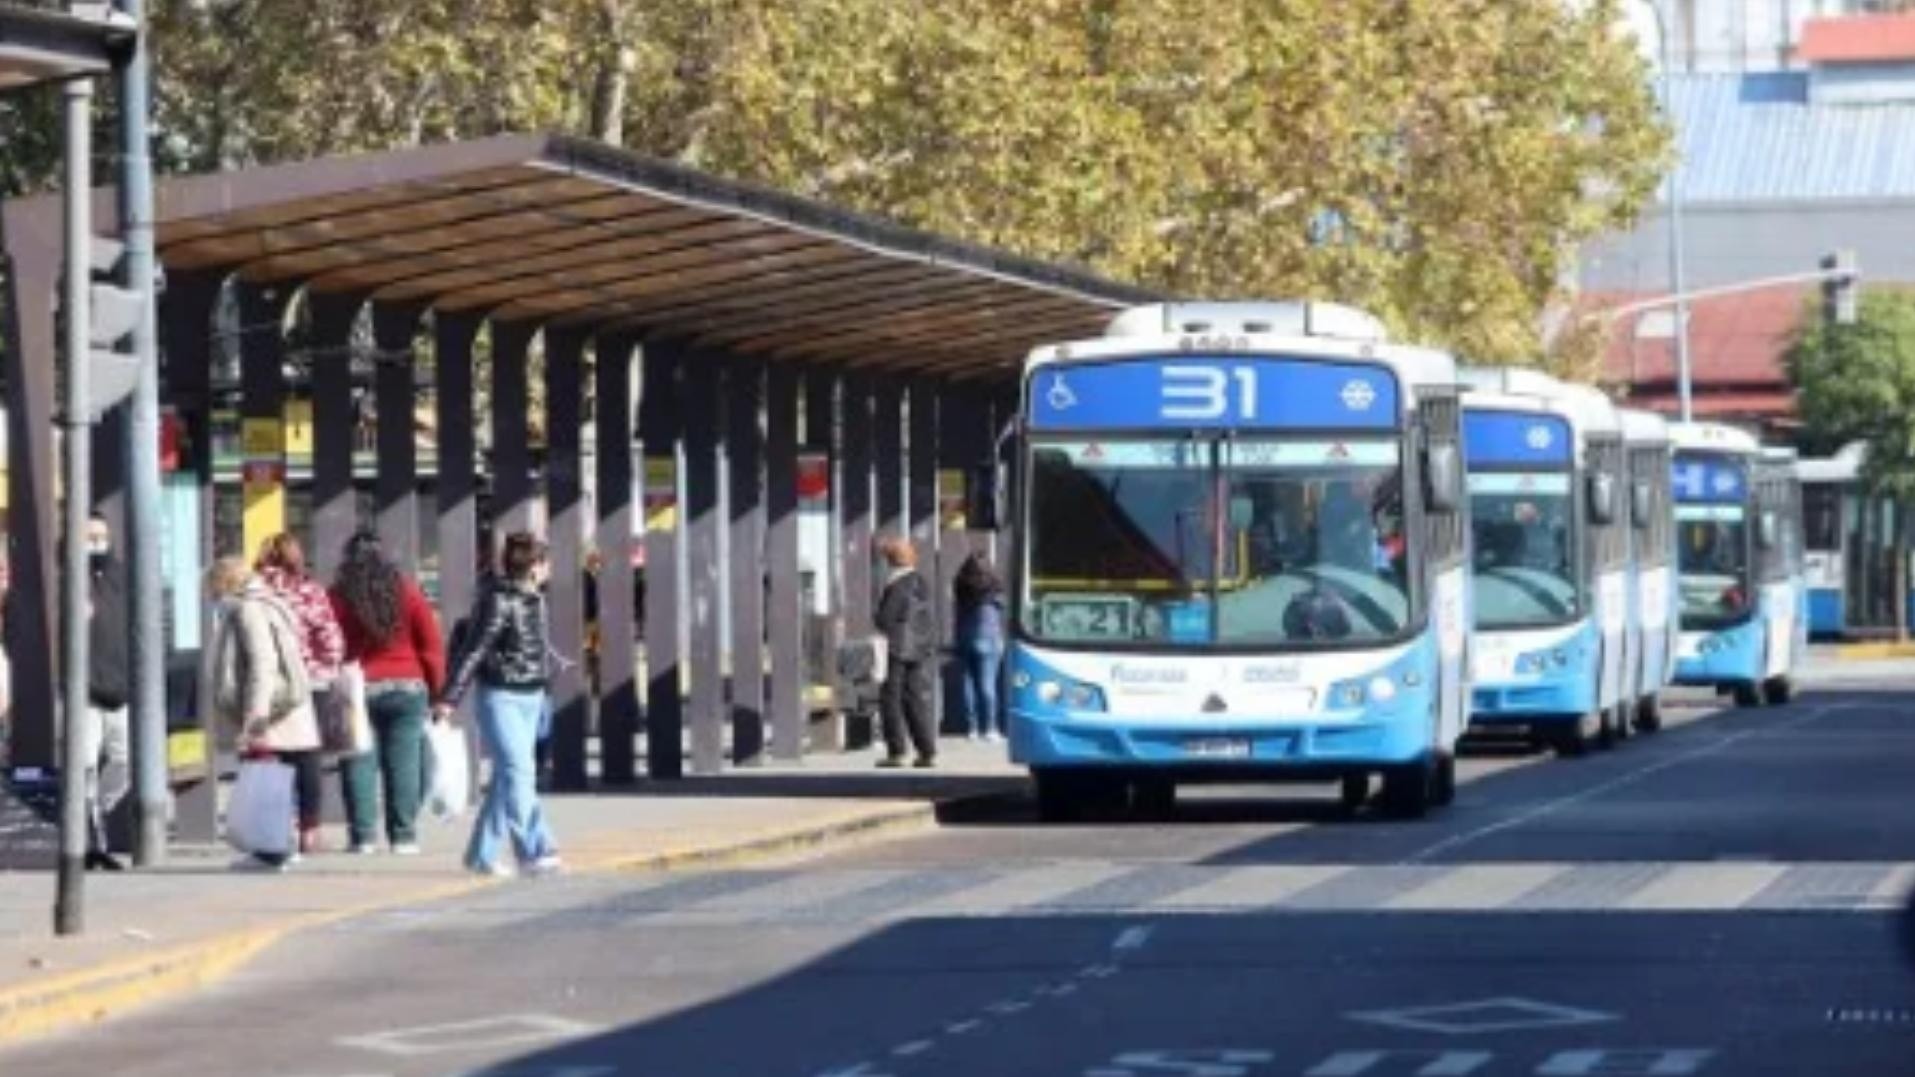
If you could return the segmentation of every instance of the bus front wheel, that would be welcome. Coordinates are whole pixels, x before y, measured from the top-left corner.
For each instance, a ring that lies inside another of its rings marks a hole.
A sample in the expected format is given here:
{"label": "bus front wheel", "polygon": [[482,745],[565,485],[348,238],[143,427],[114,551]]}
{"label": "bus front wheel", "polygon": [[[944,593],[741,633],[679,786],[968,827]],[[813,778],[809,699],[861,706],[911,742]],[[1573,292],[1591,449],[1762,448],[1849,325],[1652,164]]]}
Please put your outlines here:
{"label": "bus front wheel", "polygon": [[1733,697],[1736,706],[1740,708],[1753,708],[1759,706],[1762,702],[1760,689],[1756,683],[1737,683],[1733,689]]}
{"label": "bus front wheel", "polygon": [[1044,769],[1033,772],[1039,820],[1048,823],[1059,823],[1079,821],[1118,812],[1125,803],[1128,786],[1121,778],[1103,774],[1065,769]]}
{"label": "bus front wheel", "polygon": [[1651,694],[1638,701],[1635,716],[1635,728],[1642,733],[1653,733],[1659,731],[1663,725],[1659,696]]}
{"label": "bus front wheel", "polygon": [[1437,803],[1437,766],[1429,761],[1387,769],[1383,774],[1382,805],[1387,814],[1397,819],[1420,819]]}
{"label": "bus front wheel", "polygon": [[1771,706],[1787,705],[1793,699],[1794,687],[1791,679],[1784,675],[1768,679],[1763,686],[1764,701]]}
{"label": "bus front wheel", "polygon": [[1601,731],[1603,720],[1598,714],[1582,714],[1572,721],[1562,723],[1550,731],[1550,741],[1558,756],[1571,758],[1580,757],[1586,754]]}

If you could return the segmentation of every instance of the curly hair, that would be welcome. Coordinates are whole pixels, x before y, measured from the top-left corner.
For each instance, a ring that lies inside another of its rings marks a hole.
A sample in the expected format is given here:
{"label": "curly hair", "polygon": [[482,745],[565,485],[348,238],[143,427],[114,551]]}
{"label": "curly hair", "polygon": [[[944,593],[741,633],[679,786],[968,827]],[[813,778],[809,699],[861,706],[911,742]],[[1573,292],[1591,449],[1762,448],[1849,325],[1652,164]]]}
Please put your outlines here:
{"label": "curly hair", "polygon": [[401,576],[398,568],[385,554],[379,538],[370,532],[361,532],[348,541],[336,580],[335,589],[344,605],[368,636],[380,642],[391,640],[399,631],[401,622]]}

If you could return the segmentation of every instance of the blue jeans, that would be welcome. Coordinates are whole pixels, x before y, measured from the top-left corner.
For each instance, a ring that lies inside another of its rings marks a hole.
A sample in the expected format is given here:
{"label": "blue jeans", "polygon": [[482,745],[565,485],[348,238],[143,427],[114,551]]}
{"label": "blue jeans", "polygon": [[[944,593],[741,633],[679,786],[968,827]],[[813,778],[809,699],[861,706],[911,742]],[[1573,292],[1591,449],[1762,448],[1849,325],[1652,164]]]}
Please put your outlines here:
{"label": "blue jeans", "polygon": [[1003,732],[1003,722],[997,703],[999,673],[1004,653],[1002,647],[992,643],[972,642],[960,647],[962,665],[964,711],[968,729],[974,735],[982,735],[991,731]]}
{"label": "blue jeans", "polygon": [[509,837],[521,864],[557,853],[537,795],[535,751],[545,704],[545,691],[480,688],[476,710],[485,752],[492,763],[492,777],[477,817],[465,859],[468,868],[488,870],[496,863],[503,842]]}

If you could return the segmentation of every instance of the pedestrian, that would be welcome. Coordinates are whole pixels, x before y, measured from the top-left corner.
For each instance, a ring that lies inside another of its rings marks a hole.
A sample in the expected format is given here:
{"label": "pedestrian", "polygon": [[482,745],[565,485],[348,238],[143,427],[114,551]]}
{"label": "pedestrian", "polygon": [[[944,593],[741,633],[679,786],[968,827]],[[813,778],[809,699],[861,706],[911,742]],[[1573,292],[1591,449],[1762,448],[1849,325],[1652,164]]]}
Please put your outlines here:
{"label": "pedestrian", "polygon": [[87,769],[87,795],[89,815],[87,867],[92,870],[119,871],[125,866],[112,852],[108,821],[131,788],[130,747],[128,704],[130,696],[129,615],[122,567],[114,556],[112,531],[105,517],[95,514],[88,521],[86,535],[88,558],[88,637],[89,657],[84,762]]}
{"label": "pedestrian", "polygon": [[[346,640],[325,588],[309,575],[303,548],[295,536],[282,532],[264,541],[254,568],[260,580],[275,593],[296,618],[302,658],[312,691],[315,714],[324,713],[344,660]],[[281,752],[280,759],[294,768],[299,832],[297,855],[310,855],[321,851],[321,828],[323,800],[323,751]]]}
{"label": "pedestrian", "polygon": [[345,637],[347,661],[360,664],[366,683],[366,706],[374,734],[373,749],[348,761],[343,770],[352,851],[361,855],[376,852],[381,820],[379,810],[383,794],[383,828],[393,854],[416,855],[419,851],[416,824],[423,796],[426,722],[445,685],[445,656],[438,622],[420,587],[387,556],[376,533],[362,532],[350,539],[330,597]]}
{"label": "pedestrian", "polygon": [[435,711],[436,720],[449,721],[467,692],[477,685],[476,713],[484,749],[491,762],[491,779],[465,854],[465,865],[473,872],[491,875],[511,874],[511,868],[499,860],[507,838],[521,870],[535,875],[558,871],[561,862],[538,798],[536,752],[540,731],[549,710],[547,689],[551,658],[543,587],[550,573],[546,546],[532,534],[520,532],[506,538],[498,572],[483,591],[466,647],[456,658],[445,696]]}
{"label": "pedestrian", "polygon": [[879,549],[889,569],[874,624],[887,643],[886,677],[881,692],[880,708],[887,754],[878,766],[892,769],[903,765],[908,740],[918,753],[914,765],[921,769],[934,766],[936,752],[931,668],[938,641],[930,587],[918,569],[915,550],[909,540],[892,536],[881,541]]}
{"label": "pedestrian", "polygon": [[955,637],[962,669],[963,702],[969,738],[997,742],[1003,739],[1003,719],[998,707],[998,683],[1005,648],[1003,583],[986,558],[975,552],[962,563],[953,584],[956,612]]}
{"label": "pedestrian", "polygon": [[[298,616],[263,579],[249,570],[243,557],[222,557],[206,573],[206,591],[215,608],[208,652],[206,699],[212,700],[213,714],[235,732],[236,749],[244,760],[291,762],[317,753],[320,746],[319,726],[301,647]],[[289,859],[281,853],[253,853],[252,862],[277,869]],[[289,831],[294,820],[283,820]]]}

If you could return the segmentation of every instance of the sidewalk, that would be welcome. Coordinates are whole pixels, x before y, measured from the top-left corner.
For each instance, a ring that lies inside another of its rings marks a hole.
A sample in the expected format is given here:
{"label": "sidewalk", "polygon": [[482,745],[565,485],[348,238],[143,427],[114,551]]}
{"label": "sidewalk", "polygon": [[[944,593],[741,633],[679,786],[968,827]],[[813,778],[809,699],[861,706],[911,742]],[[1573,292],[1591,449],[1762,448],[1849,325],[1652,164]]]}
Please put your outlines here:
{"label": "sidewalk", "polygon": [[[208,984],[291,932],[381,910],[513,883],[475,878],[460,868],[469,817],[449,824],[422,821],[423,855],[416,857],[319,855],[282,874],[233,872],[231,850],[203,847],[178,850],[161,871],[87,876],[87,933],[78,939],[57,939],[50,934],[54,881],[49,873],[0,873],[0,1043],[110,1016]],[[1002,747],[946,740],[938,771],[874,772],[872,754],[861,752],[620,790],[546,797],[547,810],[571,872],[664,870],[771,856],[935,826],[940,804],[1014,792],[1022,787],[1021,772],[1004,763]],[[344,836],[335,831],[327,839],[337,849]]]}

